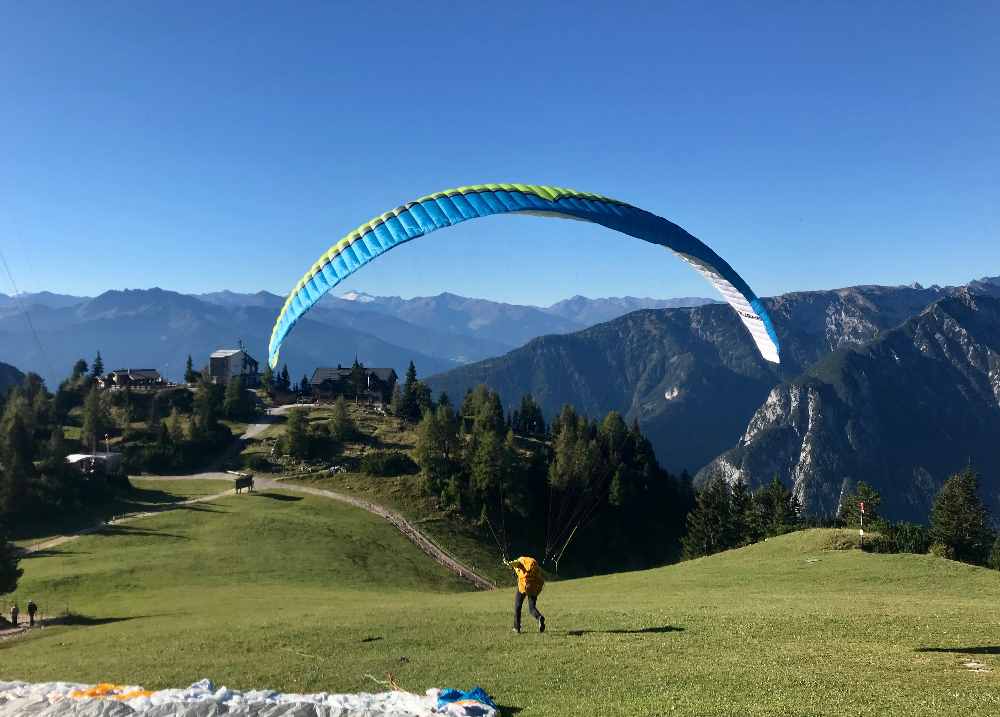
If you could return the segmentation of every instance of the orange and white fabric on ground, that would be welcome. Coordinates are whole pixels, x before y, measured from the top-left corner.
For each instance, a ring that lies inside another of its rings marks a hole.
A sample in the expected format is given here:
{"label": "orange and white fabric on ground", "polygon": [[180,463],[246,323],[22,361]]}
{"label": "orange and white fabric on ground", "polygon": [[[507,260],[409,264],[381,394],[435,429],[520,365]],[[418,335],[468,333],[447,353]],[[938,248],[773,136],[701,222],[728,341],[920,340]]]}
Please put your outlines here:
{"label": "orange and white fabric on ground", "polygon": [[236,691],[223,687],[217,688],[208,680],[201,680],[184,689],[147,690],[138,686],[103,683],[92,685],[61,682],[41,683],[9,682],[0,681],[0,717],[128,717],[135,714],[144,717],[218,717],[223,716],[243,717],[498,717],[498,711],[483,703],[453,704],[438,708],[439,689],[431,689],[422,695],[400,691],[378,693],[338,694],[324,693],[306,694],[284,693],[268,690]]}

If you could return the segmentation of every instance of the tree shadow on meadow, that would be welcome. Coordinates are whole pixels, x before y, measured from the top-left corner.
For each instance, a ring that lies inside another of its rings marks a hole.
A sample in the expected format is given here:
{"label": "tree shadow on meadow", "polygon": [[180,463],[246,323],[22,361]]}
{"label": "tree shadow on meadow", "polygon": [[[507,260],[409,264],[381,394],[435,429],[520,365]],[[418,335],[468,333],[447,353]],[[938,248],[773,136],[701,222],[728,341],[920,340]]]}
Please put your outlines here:
{"label": "tree shadow on meadow", "polygon": [[55,557],[86,555],[90,555],[93,553],[86,551],[79,551],[63,550],[56,548],[48,548],[44,549],[38,550],[29,553],[25,553],[20,556],[21,560],[26,560],[38,558]]}
{"label": "tree shadow on meadow", "polygon": [[604,634],[625,635],[648,634],[662,634],[676,632],[682,632],[685,628],[677,626],[668,625],[662,626],[628,629],[590,630],[585,629],[581,630],[570,630],[565,633],[569,636],[577,637],[589,634]]}
{"label": "tree shadow on meadow", "polygon": [[97,530],[93,534],[107,537],[124,536],[171,538],[181,540],[190,540],[190,537],[183,535],[148,529],[138,528],[127,525],[106,525]]}
{"label": "tree shadow on meadow", "polygon": [[76,626],[93,626],[110,624],[153,616],[107,617],[96,617],[78,614],[68,614],[70,615],[61,616],[48,620],[46,624],[54,624]]}
{"label": "tree shadow on meadow", "polygon": [[181,505],[176,506],[176,509],[196,512],[217,513],[226,513],[230,512],[217,506],[215,503],[207,502],[194,503]]}
{"label": "tree shadow on meadow", "polygon": [[925,647],[915,648],[914,652],[929,653],[948,653],[978,655],[1000,655],[1000,646],[969,646],[967,647]]}
{"label": "tree shadow on meadow", "polygon": [[256,492],[252,494],[255,497],[265,498],[283,502],[295,502],[303,500],[303,497],[274,493],[263,492],[261,493]]}

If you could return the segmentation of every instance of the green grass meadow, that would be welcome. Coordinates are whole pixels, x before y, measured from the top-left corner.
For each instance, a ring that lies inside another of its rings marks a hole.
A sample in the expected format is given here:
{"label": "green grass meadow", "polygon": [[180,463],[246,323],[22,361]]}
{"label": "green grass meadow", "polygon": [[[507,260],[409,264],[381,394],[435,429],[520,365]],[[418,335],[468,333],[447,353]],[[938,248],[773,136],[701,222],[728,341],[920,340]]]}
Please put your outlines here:
{"label": "green grass meadow", "polygon": [[[512,588],[476,593],[431,561],[385,523],[361,511],[321,498],[268,491],[195,504],[75,540],[21,562],[25,572],[16,599],[34,598],[50,615],[68,609],[80,617],[71,625],[52,626],[0,643],[0,679],[127,682],[153,688],[183,686],[204,677],[237,689],[270,688],[298,692],[379,690],[366,674],[382,679],[390,671],[405,689],[482,684],[511,715],[987,715],[1000,713],[1000,573],[926,556],[872,554],[827,548],[840,542],[833,531],[805,531],[708,558],[655,570],[549,583],[539,600],[550,630],[539,635],[525,614],[526,633],[510,633]],[[209,486],[158,482],[155,489],[181,497],[213,489]],[[991,672],[974,672],[963,665],[973,660]]]}

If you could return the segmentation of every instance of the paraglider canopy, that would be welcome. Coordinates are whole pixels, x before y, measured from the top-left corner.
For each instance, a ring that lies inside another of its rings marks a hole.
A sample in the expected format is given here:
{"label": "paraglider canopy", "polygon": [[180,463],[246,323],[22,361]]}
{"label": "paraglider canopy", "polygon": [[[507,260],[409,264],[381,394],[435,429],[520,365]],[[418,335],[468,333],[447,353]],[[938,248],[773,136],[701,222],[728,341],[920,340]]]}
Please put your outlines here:
{"label": "paraglider canopy", "polygon": [[290,292],[275,322],[269,344],[269,364],[273,368],[277,366],[281,346],[296,322],[327,292],[367,263],[398,245],[432,232],[472,219],[498,214],[521,213],[589,221],[669,249],[701,273],[716,288],[739,315],[764,359],[776,363],[780,362],[778,340],[770,319],[761,302],[742,278],[712,249],[677,225],[661,217],[621,201],[595,194],[548,186],[513,184],[483,184],[447,190],[410,202],[367,222],[345,236],[320,257]]}

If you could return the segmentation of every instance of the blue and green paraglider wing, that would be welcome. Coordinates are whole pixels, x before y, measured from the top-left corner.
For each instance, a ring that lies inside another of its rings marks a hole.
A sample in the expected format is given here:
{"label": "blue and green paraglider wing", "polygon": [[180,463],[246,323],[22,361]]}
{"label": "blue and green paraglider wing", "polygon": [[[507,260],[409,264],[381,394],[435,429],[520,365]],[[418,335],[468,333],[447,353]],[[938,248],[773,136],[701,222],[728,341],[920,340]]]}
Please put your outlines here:
{"label": "blue and green paraglider wing", "polygon": [[475,218],[515,212],[589,221],[669,249],[704,275],[739,315],[764,359],[776,363],[780,362],[778,340],[772,323],[760,300],[731,266],[703,242],[668,220],[623,202],[599,195],[554,187],[517,184],[485,184],[447,190],[408,203],[369,221],[345,236],[322,255],[290,292],[272,330],[269,346],[269,364],[276,368],[282,343],[297,321],[325,294],[364,265],[398,245],[438,230]]}

